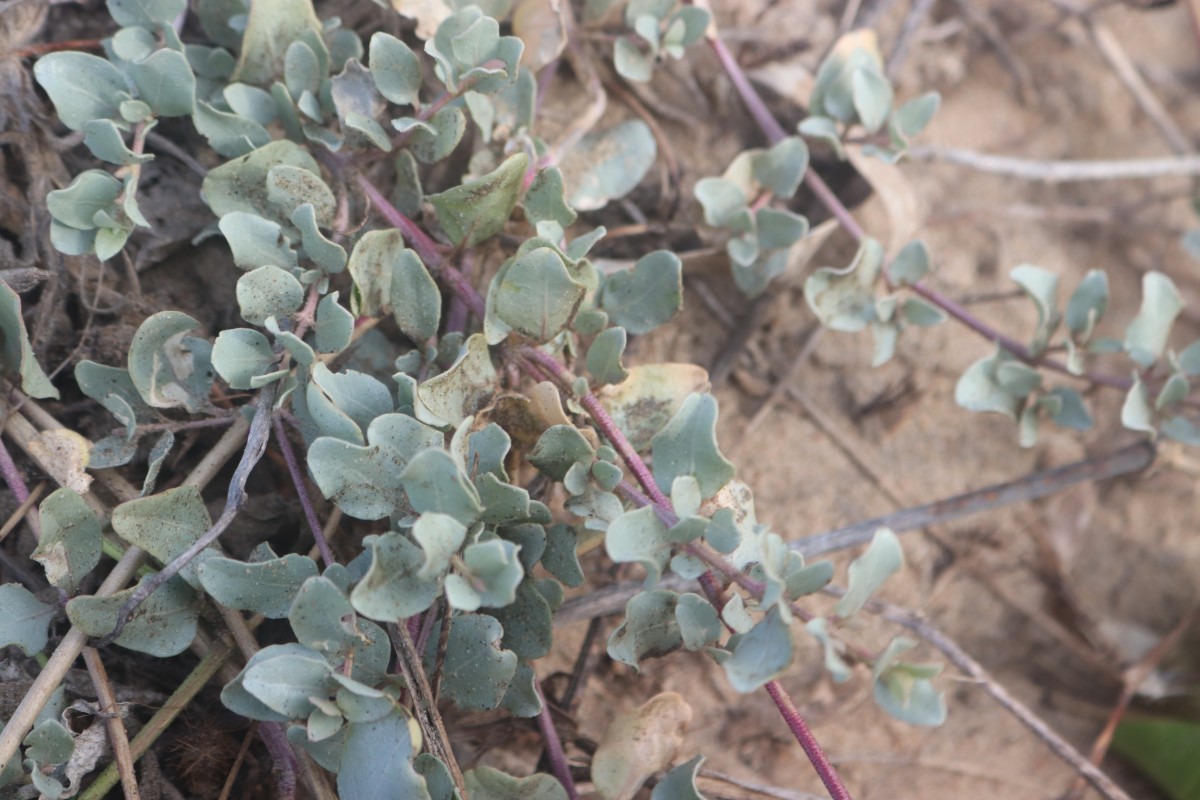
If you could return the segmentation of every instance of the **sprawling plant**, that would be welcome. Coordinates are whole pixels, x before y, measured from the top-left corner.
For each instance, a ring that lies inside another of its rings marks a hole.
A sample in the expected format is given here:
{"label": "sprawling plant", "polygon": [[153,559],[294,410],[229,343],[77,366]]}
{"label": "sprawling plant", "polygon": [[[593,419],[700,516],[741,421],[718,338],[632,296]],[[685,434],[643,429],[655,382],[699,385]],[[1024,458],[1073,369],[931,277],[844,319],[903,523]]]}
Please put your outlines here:
{"label": "sprawling plant", "polygon": [[[884,529],[849,570],[847,591],[828,615],[815,615],[794,603],[831,583],[831,562],[809,563],[756,517],[752,496],[715,441],[718,407],[701,368],[685,364],[625,365],[626,341],[666,323],[681,307],[681,260],[659,250],[607,275],[587,258],[605,229],[576,230],[577,209],[596,208],[634,188],[654,158],[653,139],[640,121],[570,139],[592,164],[570,187],[557,165],[563,148],[539,135],[536,79],[521,63],[525,45],[476,4],[447,9],[419,51],[383,32],[369,39],[316,16],[308,0],[200,0],[192,9],[210,44],[183,44],[175,26],[188,7],[184,0],[108,0],[119,30],[103,42],[103,56],[65,51],[41,57],[33,71],[64,123],[107,168],[88,169],[48,198],[52,244],[64,253],[113,259],[146,221],[137,201],[148,136],[164,118],[188,118],[219,160],[199,189],[217,221],[200,236],[223,236],[239,269],[235,298],[245,325],[207,336],[186,313],[163,310],[142,322],[121,367],[83,361],[74,367],[77,386],[116,418],[120,432],[84,447],[89,468],[130,466],[148,450],[141,495],[99,515],[74,488],[62,488],[41,502],[42,537],[35,557],[62,598],[73,631],[55,653],[68,666],[88,638],[164,658],[184,651],[205,631],[230,630],[246,661],[220,694],[227,709],[255,721],[285,776],[294,747],[332,774],[343,798],[574,797],[569,771],[520,779],[483,767],[460,773],[446,742],[430,681],[460,709],[549,717],[534,666],[552,648],[554,615],[568,588],[588,581],[576,553],[600,540],[612,562],[639,564],[647,577],[606,649],[629,666],[682,649],[708,653],[740,692],[766,687],[797,734],[804,728],[775,679],[792,663],[798,627],[817,640],[835,680],[850,678],[848,660],[869,665],[880,706],[913,724],[939,724],[946,714],[933,666],[901,659],[913,642],[899,637],[878,654],[847,647],[838,630],[903,563],[896,536]],[[1093,334],[1108,297],[1102,272],[1089,275],[1060,314],[1051,273],[1023,266],[1013,276],[1039,306],[1039,328],[1029,348],[1007,346],[970,368],[957,390],[962,405],[1019,417],[1023,441],[1031,441],[1040,417],[1079,427],[1089,418],[1078,393],[1040,380],[1053,349],[1066,349],[1065,371],[1084,376],[1086,357],[1112,343]],[[810,175],[804,138],[780,135],[696,188],[708,224],[725,229],[737,284],[756,295],[787,268],[789,249],[809,233],[807,220],[771,203],[791,197]],[[304,441],[307,475],[342,514],[378,524],[347,563],[337,562],[312,511],[300,466],[291,464],[320,558],[258,547],[245,562],[225,555],[218,539],[246,500],[246,481],[273,433],[290,464],[289,428]],[[938,323],[947,307],[921,286],[931,258],[916,242],[886,264],[881,247],[868,238],[850,267],[815,271],[804,287],[812,309],[830,328],[874,331],[880,362],[890,357],[901,329]],[[852,129],[887,137],[870,145],[883,158],[896,159],[937,108],[932,96],[892,109],[892,90],[869,51],[842,48],[824,66],[802,135],[842,143]],[[1144,430],[1165,414],[1166,435],[1197,438],[1184,416],[1189,378],[1200,372],[1200,344],[1155,371],[1180,304],[1168,279],[1151,274],[1144,307],[1121,345],[1139,367],[1122,418]],[[49,798],[77,791],[73,739],[44,693],[41,707],[20,709],[0,738],[3,782],[27,781]],[[181,414],[229,426],[247,442],[217,521],[192,484],[154,493]],[[704,35],[710,17],[693,6],[631,0],[615,52],[617,71],[636,80]],[[32,356],[15,293],[3,288],[4,367],[31,397],[57,396]],[[0,642],[40,653],[57,610],[17,585],[5,585],[0,602],[17,613]],[[148,553],[162,568],[90,595],[79,591],[105,548],[128,565]],[[403,339],[386,370],[355,353],[380,319],[392,319]],[[259,648],[240,612],[289,622],[294,641]],[[657,787],[655,798],[695,798],[696,759],[678,765]],[[232,415],[211,401],[216,377],[251,400]],[[626,786],[635,768],[609,758],[596,787]],[[495,266],[482,293],[475,269]],[[39,681],[62,680],[49,666]]]}

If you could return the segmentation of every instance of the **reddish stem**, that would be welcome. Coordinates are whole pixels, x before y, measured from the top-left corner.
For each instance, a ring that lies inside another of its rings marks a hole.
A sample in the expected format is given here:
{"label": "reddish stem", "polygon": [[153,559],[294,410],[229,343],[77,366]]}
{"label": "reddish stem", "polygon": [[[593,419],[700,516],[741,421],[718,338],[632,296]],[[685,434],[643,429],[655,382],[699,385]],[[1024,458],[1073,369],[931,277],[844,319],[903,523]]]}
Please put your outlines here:
{"label": "reddish stem", "polygon": [[355,178],[371,202],[391,225],[400,230],[406,239],[429,268],[440,266],[443,260],[439,245],[414,222],[393,206],[365,175],[358,173]]}
{"label": "reddish stem", "polygon": [[[1032,366],[1040,366],[1093,384],[1126,391],[1133,386],[1132,380],[1121,376],[1090,372],[1077,376],[1068,370],[1066,364],[1051,358],[1032,353],[1026,346],[995,329],[943,294],[919,283],[909,284],[908,288],[970,329]],[[714,35],[709,42],[740,97],[769,143],[774,144],[787,136],[786,132],[770,111],[722,40]],[[861,242],[867,238],[867,233],[819,174],[810,166],[804,176],[804,183],[828,211],[855,240]]]}
{"label": "reddish stem", "polygon": [[798,742],[813,765],[830,795],[835,800],[851,800],[851,796],[835,768],[831,763],[788,694],[777,681],[770,681],[764,686]]}
{"label": "reddish stem", "polygon": [[551,771],[564,787],[569,800],[579,800],[579,794],[574,782],[561,740],[553,721],[550,708],[539,680],[535,676],[533,684],[541,703],[542,708],[537,717],[538,725],[543,737],[546,749],[546,755],[551,767]]}
{"label": "reddish stem", "polygon": [[309,495],[304,477],[299,467],[296,456],[279,417],[273,420],[274,432],[302,506],[303,511],[323,561],[327,567],[337,562],[325,537]]}
{"label": "reddish stem", "polygon": [[0,439],[0,475],[19,504],[24,502],[29,496],[29,491],[23,477],[14,462],[2,439]]}

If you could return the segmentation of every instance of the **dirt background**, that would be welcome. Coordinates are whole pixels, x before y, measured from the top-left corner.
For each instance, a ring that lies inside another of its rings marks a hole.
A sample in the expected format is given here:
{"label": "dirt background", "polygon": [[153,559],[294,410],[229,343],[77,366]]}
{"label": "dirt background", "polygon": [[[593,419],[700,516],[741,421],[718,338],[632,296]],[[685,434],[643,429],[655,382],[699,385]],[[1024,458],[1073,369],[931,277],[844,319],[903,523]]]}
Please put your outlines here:
{"label": "dirt background", "polygon": [[[685,312],[674,325],[633,344],[633,360],[718,364],[740,334],[747,338],[724,378],[714,369],[722,447],[754,491],[760,520],[792,539],[1115,449],[1134,439],[1117,424],[1121,397],[1110,392],[1089,394],[1098,426],[1085,436],[1046,430],[1035,449],[1021,450],[1008,420],[964,412],[953,403],[954,381],[991,346],[955,324],[904,335],[894,362],[872,370],[870,337],[825,332],[809,342],[813,319],[800,294],[804,277],[813,266],[845,264],[854,251],[848,238],[835,232],[811,263],[792,268],[757,305],[740,298],[712,244],[693,233],[700,211],[690,198],[694,181],[720,172],[738,151],[763,142],[708,49],[700,45],[629,97],[611,96],[604,125],[649,109],[662,130],[660,165],[627,202],[584,218],[614,230],[598,254],[618,259],[666,246],[685,252]],[[725,36],[785,121],[798,121],[814,69],[839,33],[867,20],[878,30],[883,54],[893,56],[900,100],[936,88],[944,104],[921,143],[1044,159],[1160,157],[1192,144],[1200,127],[1200,60],[1193,17],[1183,1],[1147,10],[1134,2],[1098,2],[1083,19],[1053,0],[864,2],[734,0],[714,9]],[[1153,469],[1135,478],[1079,487],[1052,499],[904,536],[907,568],[887,585],[883,599],[924,612],[1076,747],[1086,753],[1120,691],[1120,673],[1196,604],[1200,458],[1165,444]],[[938,267],[931,283],[1018,339],[1033,329],[1032,307],[1011,292],[1008,270],[1027,262],[1059,271],[1063,298],[1089,268],[1106,269],[1114,294],[1104,332],[1118,337],[1138,306],[1140,274],[1154,268],[1173,277],[1192,308],[1177,329],[1178,348],[1197,337],[1198,266],[1178,244],[1181,233],[1195,224],[1185,178],[1053,185],[988,175],[937,161],[863,167],[865,177],[819,153],[814,163],[892,251],[912,237],[927,239]],[[140,241],[132,262],[100,273],[81,260],[64,259],[36,241],[46,225],[30,200],[67,181],[81,152],[52,147],[25,69],[4,58],[4,183],[0,211],[5,267],[41,263],[65,278],[38,288],[38,312],[30,320],[43,362],[52,367],[84,357],[116,364],[141,317],[165,307],[189,310],[214,330],[229,326],[236,273],[218,244],[180,248],[207,221],[205,209],[176,187],[197,182],[176,159],[160,158],[146,169],[144,207],[157,215],[154,239]],[[1052,798],[1070,788],[1074,773],[987,695],[948,666],[940,685],[948,695],[949,721],[933,731],[898,724],[875,708],[865,668],[839,686],[824,674],[815,643],[800,641],[796,663],[782,679],[857,798]],[[679,756],[707,755],[706,770],[729,777],[710,797],[808,797],[820,784],[764,694],[738,695],[705,657],[683,654],[648,663],[639,675],[602,657],[612,619],[601,623],[578,706],[562,719],[572,761],[582,765],[614,716],[665,690],[682,693],[695,714]],[[464,767],[487,762],[526,774],[541,748],[532,724],[460,727],[454,736]],[[59,6],[48,17],[4,15],[4,49],[96,34],[97,9]],[[587,624],[565,626],[539,672],[558,688],[580,650]],[[252,507],[239,535],[249,541],[296,522],[294,512],[273,499]],[[1124,55],[1184,140],[1163,133],[1112,65]],[[579,85],[564,79],[549,98],[547,115],[565,126],[585,98]],[[868,617],[851,638],[877,649],[900,630]],[[1116,758],[1105,763],[1135,798],[1158,796]],[[90,436],[111,424],[67,404],[63,414]],[[334,4],[350,26],[378,13],[372,3]],[[1156,687],[1196,676],[1170,660],[1154,677]],[[173,735],[176,743],[221,723],[192,717]],[[182,786],[180,759],[161,752],[169,778]],[[819,222],[824,213],[803,194],[794,205]],[[186,437],[176,463],[206,438]],[[916,656],[941,662],[941,655],[922,644]],[[144,674],[134,665],[121,678],[135,684]],[[840,579],[852,553],[837,557]]]}

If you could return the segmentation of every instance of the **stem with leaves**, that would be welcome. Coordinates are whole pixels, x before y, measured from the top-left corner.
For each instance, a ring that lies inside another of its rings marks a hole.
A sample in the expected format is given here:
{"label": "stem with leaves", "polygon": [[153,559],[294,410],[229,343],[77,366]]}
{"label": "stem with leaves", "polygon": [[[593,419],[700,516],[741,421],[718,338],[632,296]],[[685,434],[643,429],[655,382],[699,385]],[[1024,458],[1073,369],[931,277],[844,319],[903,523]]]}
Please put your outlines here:
{"label": "stem with leaves", "polygon": [[[1081,375],[1071,372],[1065,363],[1033,352],[1026,346],[994,328],[959,304],[936,290],[917,282],[906,285],[912,291],[982,337],[996,344],[1020,360],[1032,366],[1041,367],[1096,385],[1128,392],[1134,382],[1127,377],[1102,373],[1087,372]],[[708,39],[709,43],[730,80],[769,144],[774,144],[787,137],[786,131],[771,113],[762,98],[718,34],[712,32]],[[845,231],[860,243],[868,238],[866,231],[818,173],[810,166],[804,174],[803,183]]]}

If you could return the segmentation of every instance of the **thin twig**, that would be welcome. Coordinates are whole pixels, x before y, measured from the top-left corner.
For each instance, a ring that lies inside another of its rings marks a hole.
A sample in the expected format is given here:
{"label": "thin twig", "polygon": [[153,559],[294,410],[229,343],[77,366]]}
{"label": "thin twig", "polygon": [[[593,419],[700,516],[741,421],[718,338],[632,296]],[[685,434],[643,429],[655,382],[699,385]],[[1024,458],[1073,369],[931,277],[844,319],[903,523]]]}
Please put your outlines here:
{"label": "thin twig", "polygon": [[442,761],[450,773],[453,783],[463,797],[467,796],[463,776],[452,749],[424,669],[421,658],[405,626],[396,624],[388,624],[387,629],[397,657],[398,666],[413,698],[417,721],[425,738],[429,752]]}
{"label": "thin twig", "polygon": [[915,160],[938,161],[960,165],[982,172],[1033,181],[1049,183],[1148,179],[1168,177],[1194,177],[1200,174],[1200,156],[1194,155],[1158,158],[1115,160],[1041,160],[1004,156],[957,148],[926,146],[917,146],[909,150],[909,155]]}
{"label": "thin twig", "polygon": [[157,589],[177,574],[197,556],[214,543],[232,522],[246,501],[245,486],[251,472],[265,451],[269,439],[273,407],[282,382],[273,382],[260,391],[254,416],[250,424],[244,451],[230,481],[223,512],[214,524],[201,537],[161,570],[140,583],[118,612],[114,629],[99,641],[98,647],[109,644],[120,634],[133,612]]}
{"label": "thin twig", "polygon": [[230,796],[238,774],[256,734],[257,722],[253,721],[248,727],[238,752],[227,776],[217,800],[227,800]]}
{"label": "thin twig", "polygon": [[[1152,446],[1144,442],[1111,453],[1028,475],[1009,482],[994,485],[924,505],[905,509],[833,530],[790,541],[788,547],[810,558],[867,543],[879,527],[887,527],[898,533],[919,529],[977,513],[1046,497],[1084,481],[1099,481],[1139,471],[1149,464],[1153,454]],[[630,581],[603,588],[565,602],[554,615],[555,625],[562,625],[619,613],[630,598],[644,587],[643,581]],[[682,589],[695,584],[677,576],[667,576],[661,583],[662,588]],[[649,504],[645,498],[640,504]]]}
{"label": "thin twig", "polygon": [[535,675],[533,683],[542,707],[537,717],[538,727],[542,734],[551,771],[563,786],[569,800],[579,800],[579,794],[574,782],[561,740],[553,721],[550,706],[539,680]]}
{"label": "thin twig", "polygon": [[396,208],[386,198],[365,175],[359,173],[356,177],[357,183],[380,213],[392,226],[400,230],[404,237],[428,267],[433,268],[439,266],[443,260],[439,245],[414,222]]}
{"label": "thin twig", "polygon": [[[1176,646],[1183,635],[1195,622],[1200,614],[1200,605],[1194,605],[1168,633],[1135,664],[1125,671],[1122,689],[1105,725],[1097,737],[1089,754],[1090,760],[1097,768],[1101,766],[1119,724],[1142,684],[1150,674]],[[1071,788],[1064,796],[1063,800],[1076,800],[1083,795],[1085,781],[1081,774]]]}
{"label": "thin twig", "polygon": [[329,545],[325,538],[310,497],[305,479],[300,469],[293,449],[280,419],[276,416],[273,421],[273,429],[298,496],[307,522],[326,567],[337,562]]}
{"label": "thin twig", "polygon": [[90,647],[84,647],[82,654],[98,698],[101,710],[106,716],[106,725],[108,736],[126,800],[139,800],[140,798],[129,742],[120,711],[103,663],[97,651]]}
{"label": "thin twig", "polygon": [[43,492],[47,484],[43,482],[37,485],[21,503],[0,528],[0,542],[2,542],[7,536],[20,522],[36,503]]}
{"label": "thin twig", "polygon": [[1132,800],[1128,794],[1059,735],[1026,706],[1014,697],[954,641],[922,616],[892,605],[873,601],[866,605],[867,610],[904,627],[939,650],[965,674],[973,679],[998,702],[1041,740],[1060,758],[1066,762],[1088,781],[1107,800]]}

